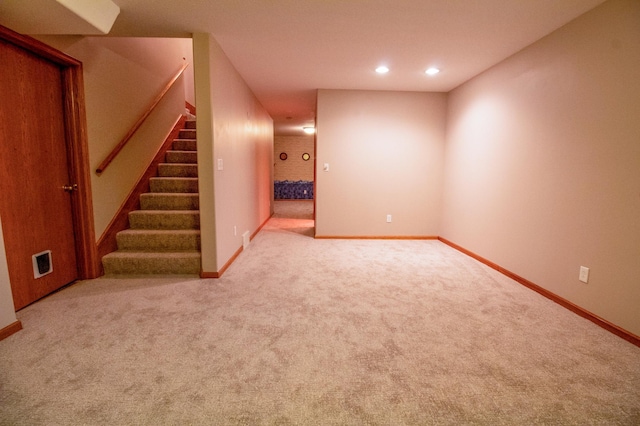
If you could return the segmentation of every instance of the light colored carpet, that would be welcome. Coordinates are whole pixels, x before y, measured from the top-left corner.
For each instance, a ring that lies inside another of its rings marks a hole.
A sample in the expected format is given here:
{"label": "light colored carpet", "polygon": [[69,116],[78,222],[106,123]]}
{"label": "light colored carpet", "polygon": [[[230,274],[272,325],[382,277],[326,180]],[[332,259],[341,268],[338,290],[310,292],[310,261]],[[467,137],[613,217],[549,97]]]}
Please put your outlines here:
{"label": "light colored carpet", "polygon": [[276,214],[221,279],[100,279],[78,283],[17,313],[25,329],[0,342],[0,425],[68,425],[73,424],[120,425],[208,424],[233,425],[465,425],[640,425],[640,349],[581,318],[438,241],[313,240],[311,216],[288,220],[279,205]]}
{"label": "light colored carpet", "polygon": [[314,200],[282,200],[274,202],[274,218],[297,219],[313,219]]}

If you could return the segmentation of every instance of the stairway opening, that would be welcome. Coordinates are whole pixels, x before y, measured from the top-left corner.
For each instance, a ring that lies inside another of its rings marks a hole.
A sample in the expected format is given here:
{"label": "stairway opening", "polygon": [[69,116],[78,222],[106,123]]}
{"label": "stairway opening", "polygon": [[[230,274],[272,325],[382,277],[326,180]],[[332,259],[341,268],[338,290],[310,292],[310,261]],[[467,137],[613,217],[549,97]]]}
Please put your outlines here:
{"label": "stairway opening", "polygon": [[118,250],[102,258],[105,275],[184,275],[201,274],[200,231],[196,129],[196,120],[186,120],[184,129],[180,130],[178,138],[173,140],[171,149],[165,153],[165,162],[159,164],[157,176],[149,178],[150,191],[140,195],[140,209],[129,213],[129,228],[118,233],[116,237]]}

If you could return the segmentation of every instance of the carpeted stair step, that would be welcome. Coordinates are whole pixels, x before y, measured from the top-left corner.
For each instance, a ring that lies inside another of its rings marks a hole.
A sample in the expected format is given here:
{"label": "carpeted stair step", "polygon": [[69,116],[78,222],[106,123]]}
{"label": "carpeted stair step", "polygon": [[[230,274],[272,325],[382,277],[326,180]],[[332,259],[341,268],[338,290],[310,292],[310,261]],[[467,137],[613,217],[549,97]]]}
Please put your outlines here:
{"label": "carpeted stair step", "polygon": [[174,139],[172,146],[173,150],[182,151],[197,151],[197,141],[194,139]]}
{"label": "carpeted stair step", "polygon": [[149,179],[150,190],[151,192],[160,193],[198,193],[198,178],[172,177],[153,177]]}
{"label": "carpeted stair step", "polygon": [[150,230],[128,229],[118,233],[116,237],[118,250],[131,251],[170,252],[191,251],[200,250],[200,230]]}
{"label": "carpeted stair step", "polygon": [[154,252],[116,251],[103,257],[103,264],[106,275],[114,275],[118,274],[125,275],[160,274],[188,275],[199,274],[201,269],[201,254],[199,251],[181,252]]}
{"label": "carpeted stair step", "polygon": [[197,164],[181,164],[163,163],[158,164],[158,176],[163,177],[198,177],[198,171]]}
{"label": "carpeted stair step", "polygon": [[196,138],[196,129],[181,129],[178,135],[178,139],[191,139],[195,140]]}
{"label": "carpeted stair step", "polygon": [[140,205],[142,210],[199,210],[199,194],[169,193],[145,193],[140,195]]}
{"label": "carpeted stair step", "polygon": [[170,150],[166,152],[165,161],[168,163],[188,163],[193,164],[197,163],[197,152],[193,151],[182,151]]}
{"label": "carpeted stair step", "polygon": [[200,219],[199,210],[137,210],[129,213],[129,224],[132,229],[200,229]]}
{"label": "carpeted stair step", "polygon": [[190,119],[179,132],[179,137],[173,140],[172,149],[165,152],[165,162],[158,165],[158,176],[149,179],[150,192],[140,195],[140,209],[129,213],[129,228],[116,234],[118,250],[103,257],[103,266],[106,275],[199,275],[201,271],[200,230],[196,129],[196,122]]}

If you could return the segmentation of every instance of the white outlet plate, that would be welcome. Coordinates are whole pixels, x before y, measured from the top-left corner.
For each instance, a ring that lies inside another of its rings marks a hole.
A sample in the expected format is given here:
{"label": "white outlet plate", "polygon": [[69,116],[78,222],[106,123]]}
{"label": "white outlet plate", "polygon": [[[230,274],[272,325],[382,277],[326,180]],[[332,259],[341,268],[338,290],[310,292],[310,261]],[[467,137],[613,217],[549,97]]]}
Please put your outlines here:
{"label": "white outlet plate", "polygon": [[250,243],[250,233],[249,231],[245,231],[242,236],[243,240],[243,249],[246,249]]}
{"label": "white outlet plate", "polygon": [[386,217],[386,221],[387,223],[391,223],[392,221],[392,215],[388,214]]}
{"label": "white outlet plate", "polygon": [[588,283],[589,275],[589,268],[582,266],[580,268],[579,276],[579,280],[584,283]]}

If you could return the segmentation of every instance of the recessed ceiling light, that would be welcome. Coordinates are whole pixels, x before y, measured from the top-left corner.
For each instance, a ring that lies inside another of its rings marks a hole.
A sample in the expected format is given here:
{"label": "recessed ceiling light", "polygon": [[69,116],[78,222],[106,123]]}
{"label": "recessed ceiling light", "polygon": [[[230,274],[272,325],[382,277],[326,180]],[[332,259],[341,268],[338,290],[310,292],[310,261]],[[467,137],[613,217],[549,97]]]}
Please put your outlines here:
{"label": "recessed ceiling light", "polygon": [[380,66],[376,68],[375,71],[380,74],[385,74],[389,72],[389,68],[385,66]]}
{"label": "recessed ceiling light", "polygon": [[437,74],[441,71],[438,68],[434,67],[430,67],[424,72],[428,75],[432,76]]}

